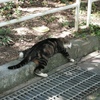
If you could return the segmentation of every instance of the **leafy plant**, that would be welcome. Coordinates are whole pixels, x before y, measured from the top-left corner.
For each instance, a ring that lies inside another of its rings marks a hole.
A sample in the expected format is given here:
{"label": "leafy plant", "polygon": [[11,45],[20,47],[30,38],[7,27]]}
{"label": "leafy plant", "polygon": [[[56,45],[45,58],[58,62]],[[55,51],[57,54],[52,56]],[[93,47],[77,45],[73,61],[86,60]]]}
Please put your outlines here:
{"label": "leafy plant", "polygon": [[42,5],[44,6],[48,6],[48,1],[47,0],[43,0]]}
{"label": "leafy plant", "polygon": [[3,35],[1,36],[6,35],[7,35],[11,33],[11,31],[8,27],[8,29],[2,28],[0,30],[0,35]]}
{"label": "leafy plant", "polygon": [[69,1],[73,1],[71,0],[58,0],[62,2],[60,3],[65,3],[66,5]]}
{"label": "leafy plant", "polygon": [[61,23],[62,25],[62,27],[68,26],[69,23],[66,21]]}
{"label": "leafy plant", "polygon": [[86,25],[86,22],[84,20],[83,22],[78,25],[81,26]]}
{"label": "leafy plant", "polygon": [[83,2],[79,5],[81,5],[80,8],[80,10],[86,11],[87,7],[87,4]]}
{"label": "leafy plant", "polygon": [[69,21],[65,21],[61,23],[61,26],[64,27],[74,27],[74,22],[73,21],[67,22]]}
{"label": "leafy plant", "polygon": [[45,21],[47,24],[51,23],[57,19],[55,18],[57,17],[53,16],[45,15],[47,16],[42,16],[41,19]]}
{"label": "leafy plant", "polygon": [[92,35],[99,35],[100,37],[100,26],[99,25],[95,25],[91,24],[89,26],[90,31]]}
{"label": "leafy plant", "polygon": [[10,45],[14,43],[10,36],[8,35],[11,33],[10,29],[6,29],[2,28],[1,30],[0,28],[0,45]]}
{"label": "leafy plant", "polygon": [[95,12],[97,11],[97,8],[94,2],[92,4],[92,9],[93,7],[92,11]]}
{"label": "leafy plant", "polygon": [[51,16],[50,18],[49,16],[48,23],[52,22],[57,18],[55,16]]}
{"label": "leafy plant", "polygon": [[2,17],[3,16],[8,19],[11,18],[13,18],[13,14],[14,14],[18,6],[18,4],[11,1],[11,2],[4,3],[0,9],[0,13]]}
{"label": "leafy plant", "polygon": [[91,24],[90,23],[89,28],[81,29],[80,28],[78,32],[76,32],[72,33],[76,36],[75,37],[81,38],[79,37],[84,38],[86,38],[87,35],[98,36],[100,37],[100,26],[99,25],[95,25]]}

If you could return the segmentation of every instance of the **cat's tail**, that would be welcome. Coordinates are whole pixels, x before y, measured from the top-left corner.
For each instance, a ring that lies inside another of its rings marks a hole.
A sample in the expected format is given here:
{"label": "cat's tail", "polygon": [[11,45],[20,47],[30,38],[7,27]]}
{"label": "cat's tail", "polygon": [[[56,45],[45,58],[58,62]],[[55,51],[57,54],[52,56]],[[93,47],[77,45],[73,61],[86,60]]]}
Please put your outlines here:
{"label": "cat's tail", "polygon": [[16,65],[10,66],[9,65],[8,69],[16,69],[22,67],[24,66],[22,65],[26,65],[24,64],[28,63],[28,59],[26,58],[24,58],[21,62]]}

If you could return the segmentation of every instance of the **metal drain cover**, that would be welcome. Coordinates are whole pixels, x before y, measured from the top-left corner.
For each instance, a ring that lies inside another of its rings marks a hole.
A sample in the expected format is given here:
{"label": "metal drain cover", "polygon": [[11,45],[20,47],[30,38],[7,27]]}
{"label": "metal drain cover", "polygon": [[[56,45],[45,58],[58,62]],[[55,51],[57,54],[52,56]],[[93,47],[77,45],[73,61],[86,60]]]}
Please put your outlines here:
{"label": "metal drain cover", "polygon": [[6,96],[0,99],[1,100],[81,100],[91,93],[95,91],[99,88],[100,88],[100,75],[97,75],[97,74],[80,68],[76,66],[70,66],[53,74],[48,77],[41,80],[35,83],[25,87],[22,89],[18,90],[13,93]]}

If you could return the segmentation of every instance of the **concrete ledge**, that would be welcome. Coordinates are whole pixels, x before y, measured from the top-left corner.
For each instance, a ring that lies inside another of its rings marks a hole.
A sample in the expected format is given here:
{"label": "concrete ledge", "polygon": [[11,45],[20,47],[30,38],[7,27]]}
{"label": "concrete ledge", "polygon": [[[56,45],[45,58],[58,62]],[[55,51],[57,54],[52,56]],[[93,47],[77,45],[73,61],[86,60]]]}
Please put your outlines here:
{"label": "concrete ledge", "polygon": [[[34,75],[33,71],[34,73],[35,64],[32,62],[31,62],[23,67],[19,69],[13,70],[14,71],[10,70],[9,70],[6,68],[10,65],[12,65],[17,63],[21,60],[17,60],[13,61],[4,65],[0,66],[0,93],[4,93],[3,92],[12,88],[24,82],[25,82],[30,79],[36,76]],[[73,46],[71,50],[68,50],[71,56],[71,57],[75,59],[80,58],[98,49],[100,49],[100,39],[99,37],[89,36],[83,39],[76,39],[71,42],[73,42]],[[50,71],[55,68],[64,64],[67,63],[66,59],[60,54],[56,54],[54,57],[50,58],[50,59],[47,66],[45,70],[46,72]]]}

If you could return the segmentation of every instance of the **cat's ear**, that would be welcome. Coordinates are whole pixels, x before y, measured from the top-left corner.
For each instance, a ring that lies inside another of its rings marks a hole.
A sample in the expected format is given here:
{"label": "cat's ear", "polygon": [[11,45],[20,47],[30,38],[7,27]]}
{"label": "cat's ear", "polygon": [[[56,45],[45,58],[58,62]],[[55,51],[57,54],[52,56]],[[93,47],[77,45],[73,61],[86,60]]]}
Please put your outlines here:
{"label": "cat's ear", "polygon": [[72,34],[67,35],[65,37],[66,39],[70,39],[74,38],[74,35]]}

